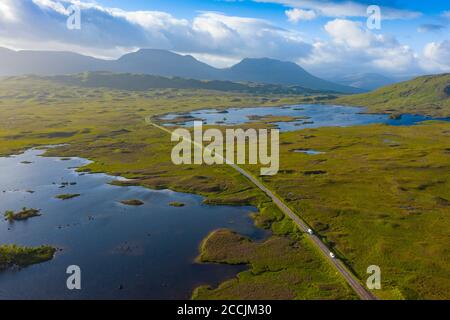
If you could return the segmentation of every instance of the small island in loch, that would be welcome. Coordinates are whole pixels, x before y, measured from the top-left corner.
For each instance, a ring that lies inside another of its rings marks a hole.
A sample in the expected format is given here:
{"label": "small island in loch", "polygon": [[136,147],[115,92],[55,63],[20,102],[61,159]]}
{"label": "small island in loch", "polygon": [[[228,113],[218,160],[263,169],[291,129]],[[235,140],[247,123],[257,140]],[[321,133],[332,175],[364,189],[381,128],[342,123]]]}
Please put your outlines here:
{"label": "small island in loch", "polygon": [[123,204],[125,205],[134,206],[140,206],[144,204],[144,202],[140,200],[136,199],[133,199],[129,200],[123,200],[119,202]]}
{"label": "small island in loch", "polygon": [[169,205],[173,207],[184,207],[185,205],[184,203],[175,201],[174,202],[170,202]]}
{"label": "small island in loch", "polygon": [[56,249],[50,246],[45,245],[38,247],[23,247],[15,245],[0,245],[0,271],[8,269],[15,266],[22,268],[31,265],[51,260],[54,256]]}
{"label": "small island in loch", "polygon": [[80,194],[60,194],[62,195],[57,195],[55,198],[62,200],[67,200],[75,198],[81,196]]}
{"label": "small island in loch", "polygon": [[40,210],[36,209],[29,209],[24,207],[22,210],[16,213],[16,212],[9,210],[7,210],[4,214],[5,220],[7,220],[11,222],[16,221],[21,221],[26,220],[30,218],[40,216]]}

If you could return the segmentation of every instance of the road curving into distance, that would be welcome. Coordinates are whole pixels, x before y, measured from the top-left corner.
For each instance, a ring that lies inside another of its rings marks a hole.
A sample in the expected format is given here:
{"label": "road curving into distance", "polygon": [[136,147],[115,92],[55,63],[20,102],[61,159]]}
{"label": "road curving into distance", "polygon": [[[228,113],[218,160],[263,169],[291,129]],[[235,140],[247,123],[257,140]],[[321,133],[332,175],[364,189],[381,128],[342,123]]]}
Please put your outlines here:
{"label": "road curving into distance", "polygon": [[[369,290],[360,283],[356,276],[352,274],[341,260],[337,258],[333,258],[329,255],[332,252],[324,242],[317,236],[308,232],[309,226],[296,214],[277,196],[263,184],[263,183],[241,167],[235,164],[230,162],[223,158],[225,163],[230,166],[244,176],[271,199],[283,213],[289,217],[298,227],[316,246],[323,254],[327,260],[331,263],[346,281],[348,284],[362,300],[378,300],[376,296],[372,294]],[[145,119],[147,123],[155,127],[172,135],[172,131],[153,122],[150,117]],[[189,139],[185,139],[190,141],[192,144],[197,145],[197,143]],[[205,148],[203,145],[197,147]]]}

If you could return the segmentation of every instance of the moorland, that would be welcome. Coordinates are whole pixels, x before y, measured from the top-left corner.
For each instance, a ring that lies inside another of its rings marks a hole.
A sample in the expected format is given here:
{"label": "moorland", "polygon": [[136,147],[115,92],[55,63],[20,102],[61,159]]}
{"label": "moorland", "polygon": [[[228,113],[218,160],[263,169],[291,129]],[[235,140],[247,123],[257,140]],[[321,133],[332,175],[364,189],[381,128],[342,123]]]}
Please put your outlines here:
{"label": "moorland", "polygon": [[[355,299],[355,295],[326,260],[264,194],[238,173],[226,166],[187,165],[175,166],[170,159],[171,144],[169,134],[148,125],[143,119],[171,112],[184,112],[196,109],[285,105],[320,102],[358,104],[362,96],[343,97],[331,101],[329,96],[227,92],[201,89],[169,89],[129,90],[68,85],[49,79],[23,76],[4,79],[0,82],[0,154],[6,156],[18,153],[28,148],[47,145],[62,145],[48,150],[46,154],[63,157],[82,157],[93,161],[81,169],[86,172],[103,172],[132,179],[116,184],[134,184],[156,189],[169,189],[200,194],[211,204],[255,205],[260,211],[254,217],[256,225],[272,231],[271,236],[260,243],[226,230],[218,230],[210,234],[201,244],[197,261],[249,265],[248,270],[214,288],[202,286],[193,292],[193,299],[256,299],[265,298],[288,299]],[[280,173],[273,177],[258,178],[279,196],[325,240],[361,281],[365,282],[367,266],[374,264],[379,265],[382,271],[382,290],[373,291],[381,299],[447,299],[450,292],[448,250],[450,194],[449,146],[450,122],[431,121],[414,126],[396,126],[378,125],[308,129],[280,134]],[[446,117],[450,114],[448,100],[445,96],[432,104],[423,104],[419,98],[416,109],[408,109],[403,102],[367,104],[370,112],[397,113],[411,112]],[[311,149],[324,152],[316,155],[294,153],[295,149]],[[257,175],[258,167],[246,166],[247,170]],[[449,82],[445,78],[436,80],[442,85]],[[262,121],[251,126],[265,126]]]}

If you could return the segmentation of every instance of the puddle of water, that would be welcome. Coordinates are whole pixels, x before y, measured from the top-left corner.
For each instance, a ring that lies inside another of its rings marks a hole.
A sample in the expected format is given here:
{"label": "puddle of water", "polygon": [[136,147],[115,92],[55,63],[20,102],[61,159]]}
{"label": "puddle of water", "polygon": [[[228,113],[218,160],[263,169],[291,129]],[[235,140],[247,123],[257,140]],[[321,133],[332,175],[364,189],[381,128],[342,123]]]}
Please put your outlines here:
{"label": "puddle of water", "polygon": [[[63,249],[53,260],[25,268],[19,271],[7,271],[0,273],[0,299],[180,299],[189,298],[195,286],[205,284],[216,285],[244,270],[245,266],[198,264],[193,261],[199,252],[198,246],[208,233],[218,228],[229,228],[259,241],[268,235],[262,230],[255,227],[248,213],[257,209],[252,207],[214,206],[203,205],[201,196],[164,190],[156,191],[140,187],[125,187],[113,186],[107,183],[117,178],[102,174],[78,174],[73,168],[88,164],[87,160],[76,158],[65,159],[40,157],[44,151],[32,149],[13,157],[0,158],[0,213],[9,210],[19,210],[24,207],[41,209],[42,216],[11,224],[6,221],[0,221],[0,242],[29,246],[50,244]],[[79,265],[82,271],[82,291],[69,291],[66,287],[66,268],[70,265]],[[122,205],[119,201],[129,199],[141,199],[145,204],[137,207]],[[68,200],[54,199],[58,194],[82,194],[78,197]],[[181,202],[186,205],[180,209],[168,205],[173,201]]]}
{"label": "puddle of water", "polygon": [[300,149],[295,149],[297,150],[293,150],[293,152],[298,153],[302,153],[310,155],[315,155],[324,154],[324,152],[316,151],[316,150]]}

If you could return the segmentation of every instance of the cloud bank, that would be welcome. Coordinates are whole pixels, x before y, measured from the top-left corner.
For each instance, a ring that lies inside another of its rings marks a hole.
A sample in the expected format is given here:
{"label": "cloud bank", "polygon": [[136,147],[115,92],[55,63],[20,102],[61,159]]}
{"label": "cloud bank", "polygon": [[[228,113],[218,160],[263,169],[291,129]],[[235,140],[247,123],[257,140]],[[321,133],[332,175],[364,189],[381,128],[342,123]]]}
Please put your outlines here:
{"label": "cloud bank", "polygon": [[[293,6],[286,13],[291,22],[309,21],[320,15],[338,17],[327,21],[323,27],[327,37],[307,44],[300,32],[282,28],[269,21],[248,17],[231,16],[216,12],[201,12],[191,19],[178,18],[167,12],[155,11],[131,11],[104,7],[86,0],[0,0],[0,46],[18,49],[57,50],[73,51],[99,57],[116,58],[125,53],[141,48],[156,48],[191,54],[202,60],[217,66],[225,66],[245,57],[268,57],[298,62],[309,70],[323,75],[359,72],[378,72],[390,75],[399,75],[449,71],[449,41],[427,43],[422,52],[416,52],[393,37],[370,31],[361,23],[340,16],[356,15],[366,15],[366,7],[354,2],[333,2],[329,1],[269,0]],[[70,13],[67,9],[72,3],[81,7],[81,30],[69,30],[65,24]],[[389,8],[390,16],[405,18],[418,15],[412,12]]]}
{"label": "cloud bank", "polygon": [[[117,56],[124,52],[140,48],[158,48],[184,52],[232,57],[253,56],[272,56],[289,60],[309,53],[313,46],[303,41],[299,34],[278,27],[265,20],[251,18],[227,16],[219,13],[205,12],[198,15],[191,21],[176,18],[169,13],[157,11],[126,11],[119,9],[107,8],[91,3],[76,1],[37,0],[2,0],[0,7],[0,43],[14,48],[70,50],[81,51],[98,56]],[[81,30],[70,30],[65,26],[69,13],[66,9],[73,3],[81,7]]]}
{"label": "cloud bank", "polygon": [[[374,4],[373,1],[365,3],[347,0],[343,1],[335,0],[336,1],[322,0],[252,0],[256,2],[269,3],[276,3],[301,10],[308,10],[314,12],[316,16],[320,16],[336,18],[361,17],[365,17],[367,13],[367,6]],[[421,16],[420,12],[394,8],[390,6],[391,1],[381,1],[386,3],[386,5],[381,7],[383,14],[383,19],[391,20],[392,19],[411,19]]]}
{"label": "cloud bank", "polygon": [[344,19],[336,19],[327,23],[324,28],[332,40],[328,41],[319,41],[314,44],[313,52],[309,57],[300,59],[299,62],[318,73],[323,73],[323,68],[333,74],[340,74],[344,69],[348,73],[355,72],[355,70],[363,70],[366,72],[376,72],[382,70],[386,73],[391,74],[405,74],[418,71],[418,56],[407,46],[400,44],[395,38],[373,33],[365,28],[362,23]]}

